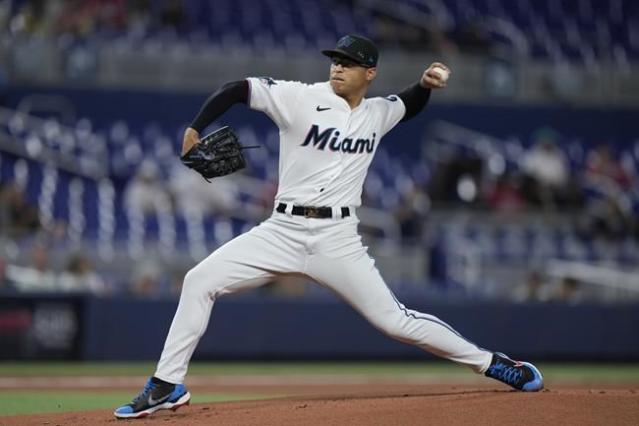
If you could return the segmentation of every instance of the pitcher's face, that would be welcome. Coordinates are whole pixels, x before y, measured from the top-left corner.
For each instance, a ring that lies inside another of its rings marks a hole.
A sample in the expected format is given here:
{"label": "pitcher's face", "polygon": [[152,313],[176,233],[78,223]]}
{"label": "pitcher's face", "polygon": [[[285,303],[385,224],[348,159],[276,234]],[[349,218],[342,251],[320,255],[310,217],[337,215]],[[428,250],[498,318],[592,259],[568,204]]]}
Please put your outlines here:
{"label": "pitcher's face", "polygon": [[332,62],[330,69],[330,84],[336,94],[343,97],[366,90],[367,87],[376,75],[376,68],[368,68],[360,65],[354,61],[348,58],[339,56],[335,56],[331,58]]}

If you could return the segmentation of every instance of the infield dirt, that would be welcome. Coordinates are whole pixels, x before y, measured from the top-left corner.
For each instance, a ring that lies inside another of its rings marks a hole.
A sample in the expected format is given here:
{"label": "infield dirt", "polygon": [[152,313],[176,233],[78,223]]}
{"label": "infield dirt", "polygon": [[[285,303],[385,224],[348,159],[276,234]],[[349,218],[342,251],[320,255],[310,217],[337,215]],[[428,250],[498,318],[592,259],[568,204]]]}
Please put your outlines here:
{"label": "infield dirt", "polygon": [[191,386],[191,392],[242,392],[275,396],[270,399],[247,401],[196,404],[184,407],[176,412],[163,411],[145,419],[131,420],[115,420],[111,410],[106,410],[0,417],[0,425],[158,425],[162,424],[181,425],[449,425],[512,425],[516,424],[535,425],[639,425],[639,390],[637,386],[617,386],[590,384],[551,384],[544,391],[536,393],[520,393],[492,383],[486,385],[466,384],[457,385],[421,384],[363,383],[342,385],[316,384],[261,385],[257,386],[201,385]]}

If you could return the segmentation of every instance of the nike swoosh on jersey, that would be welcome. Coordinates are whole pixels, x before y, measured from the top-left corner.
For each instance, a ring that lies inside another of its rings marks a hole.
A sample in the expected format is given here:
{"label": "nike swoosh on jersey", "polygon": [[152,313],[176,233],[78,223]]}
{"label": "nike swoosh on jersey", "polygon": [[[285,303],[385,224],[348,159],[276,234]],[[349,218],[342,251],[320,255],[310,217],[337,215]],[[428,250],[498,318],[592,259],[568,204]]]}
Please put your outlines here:
{"label": "nike swoosh on jersey", "polygon": [[319,112],[331,109],[330,107],[323,108],[318,105],[315,110]]}

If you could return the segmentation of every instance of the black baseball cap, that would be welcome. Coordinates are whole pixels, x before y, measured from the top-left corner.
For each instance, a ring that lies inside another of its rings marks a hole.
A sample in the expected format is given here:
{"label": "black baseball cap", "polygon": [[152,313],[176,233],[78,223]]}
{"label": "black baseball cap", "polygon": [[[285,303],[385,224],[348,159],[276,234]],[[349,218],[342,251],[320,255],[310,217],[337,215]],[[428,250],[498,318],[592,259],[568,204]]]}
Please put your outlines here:
{"label": "black baseball cap", "polygon": [[363,67],[371,68],[377,66],[378,56],[378,49],[372,41],[364,37],[355,35],[346,35],[338,40],[336,48],[331,50],[322,50],[322,54],[332,58],[336,56],[343,56],[351,59]]}

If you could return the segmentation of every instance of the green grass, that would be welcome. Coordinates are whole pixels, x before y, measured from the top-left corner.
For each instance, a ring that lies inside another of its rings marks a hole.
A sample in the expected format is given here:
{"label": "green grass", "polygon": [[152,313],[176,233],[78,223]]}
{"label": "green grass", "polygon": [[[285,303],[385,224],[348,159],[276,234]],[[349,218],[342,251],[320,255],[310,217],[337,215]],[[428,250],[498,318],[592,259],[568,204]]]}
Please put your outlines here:
{"label": "green grass", "polygon": [[[279,362],[265,363],[243,362],[193,362],[189,369],[189,376],[278,375],[355,375],[378,376],[430,376],[437,377],[444,376],[459,377],[468,375],[468,370],[447,362],[406,362],[402,363],[392,362]],[[147,376],[155,370],[155,363],[69,362],[2,362],[0,366],[0,377],[48,377],[71,376]],[[639,382],[639,364],[613,364],[552,363],[538,365],[547,377],[557,380],[605,380],[629,382]]]}
{"label": "green grass", "polygon": [[[189,375],[213,376],[226,375],[259,375],[288,374],[321,375],[332,374],[381,375],[446,374],[467,374],[467,371],[448,363],[394,363],[372,362],[264,362],[260,363],[248,362],[222,362],[214,363],[192,362],[189,368]],[[0,376],[23,377],[35,377],[44,376],[51,377],[72,375],[77,376],[108,376],[147,375],[155,370],[155,363],[135,363],[127,362],[123,363],[75,362],[17,362],[15,363],[0,363]]]}
{"label": "green grass", "polygon": [[[93,391],[62,391],[58,392],[44,391],[12,391],[10,392],[0,392],[0,416],[54,412],[60,413],[65,412],[98,409],[113,409],[131,400],[131,392]],[[191,403],[198,403],[258,399],[265,398],[257,395],[240,395],[205,393],[198,393],[192,396]]]}

